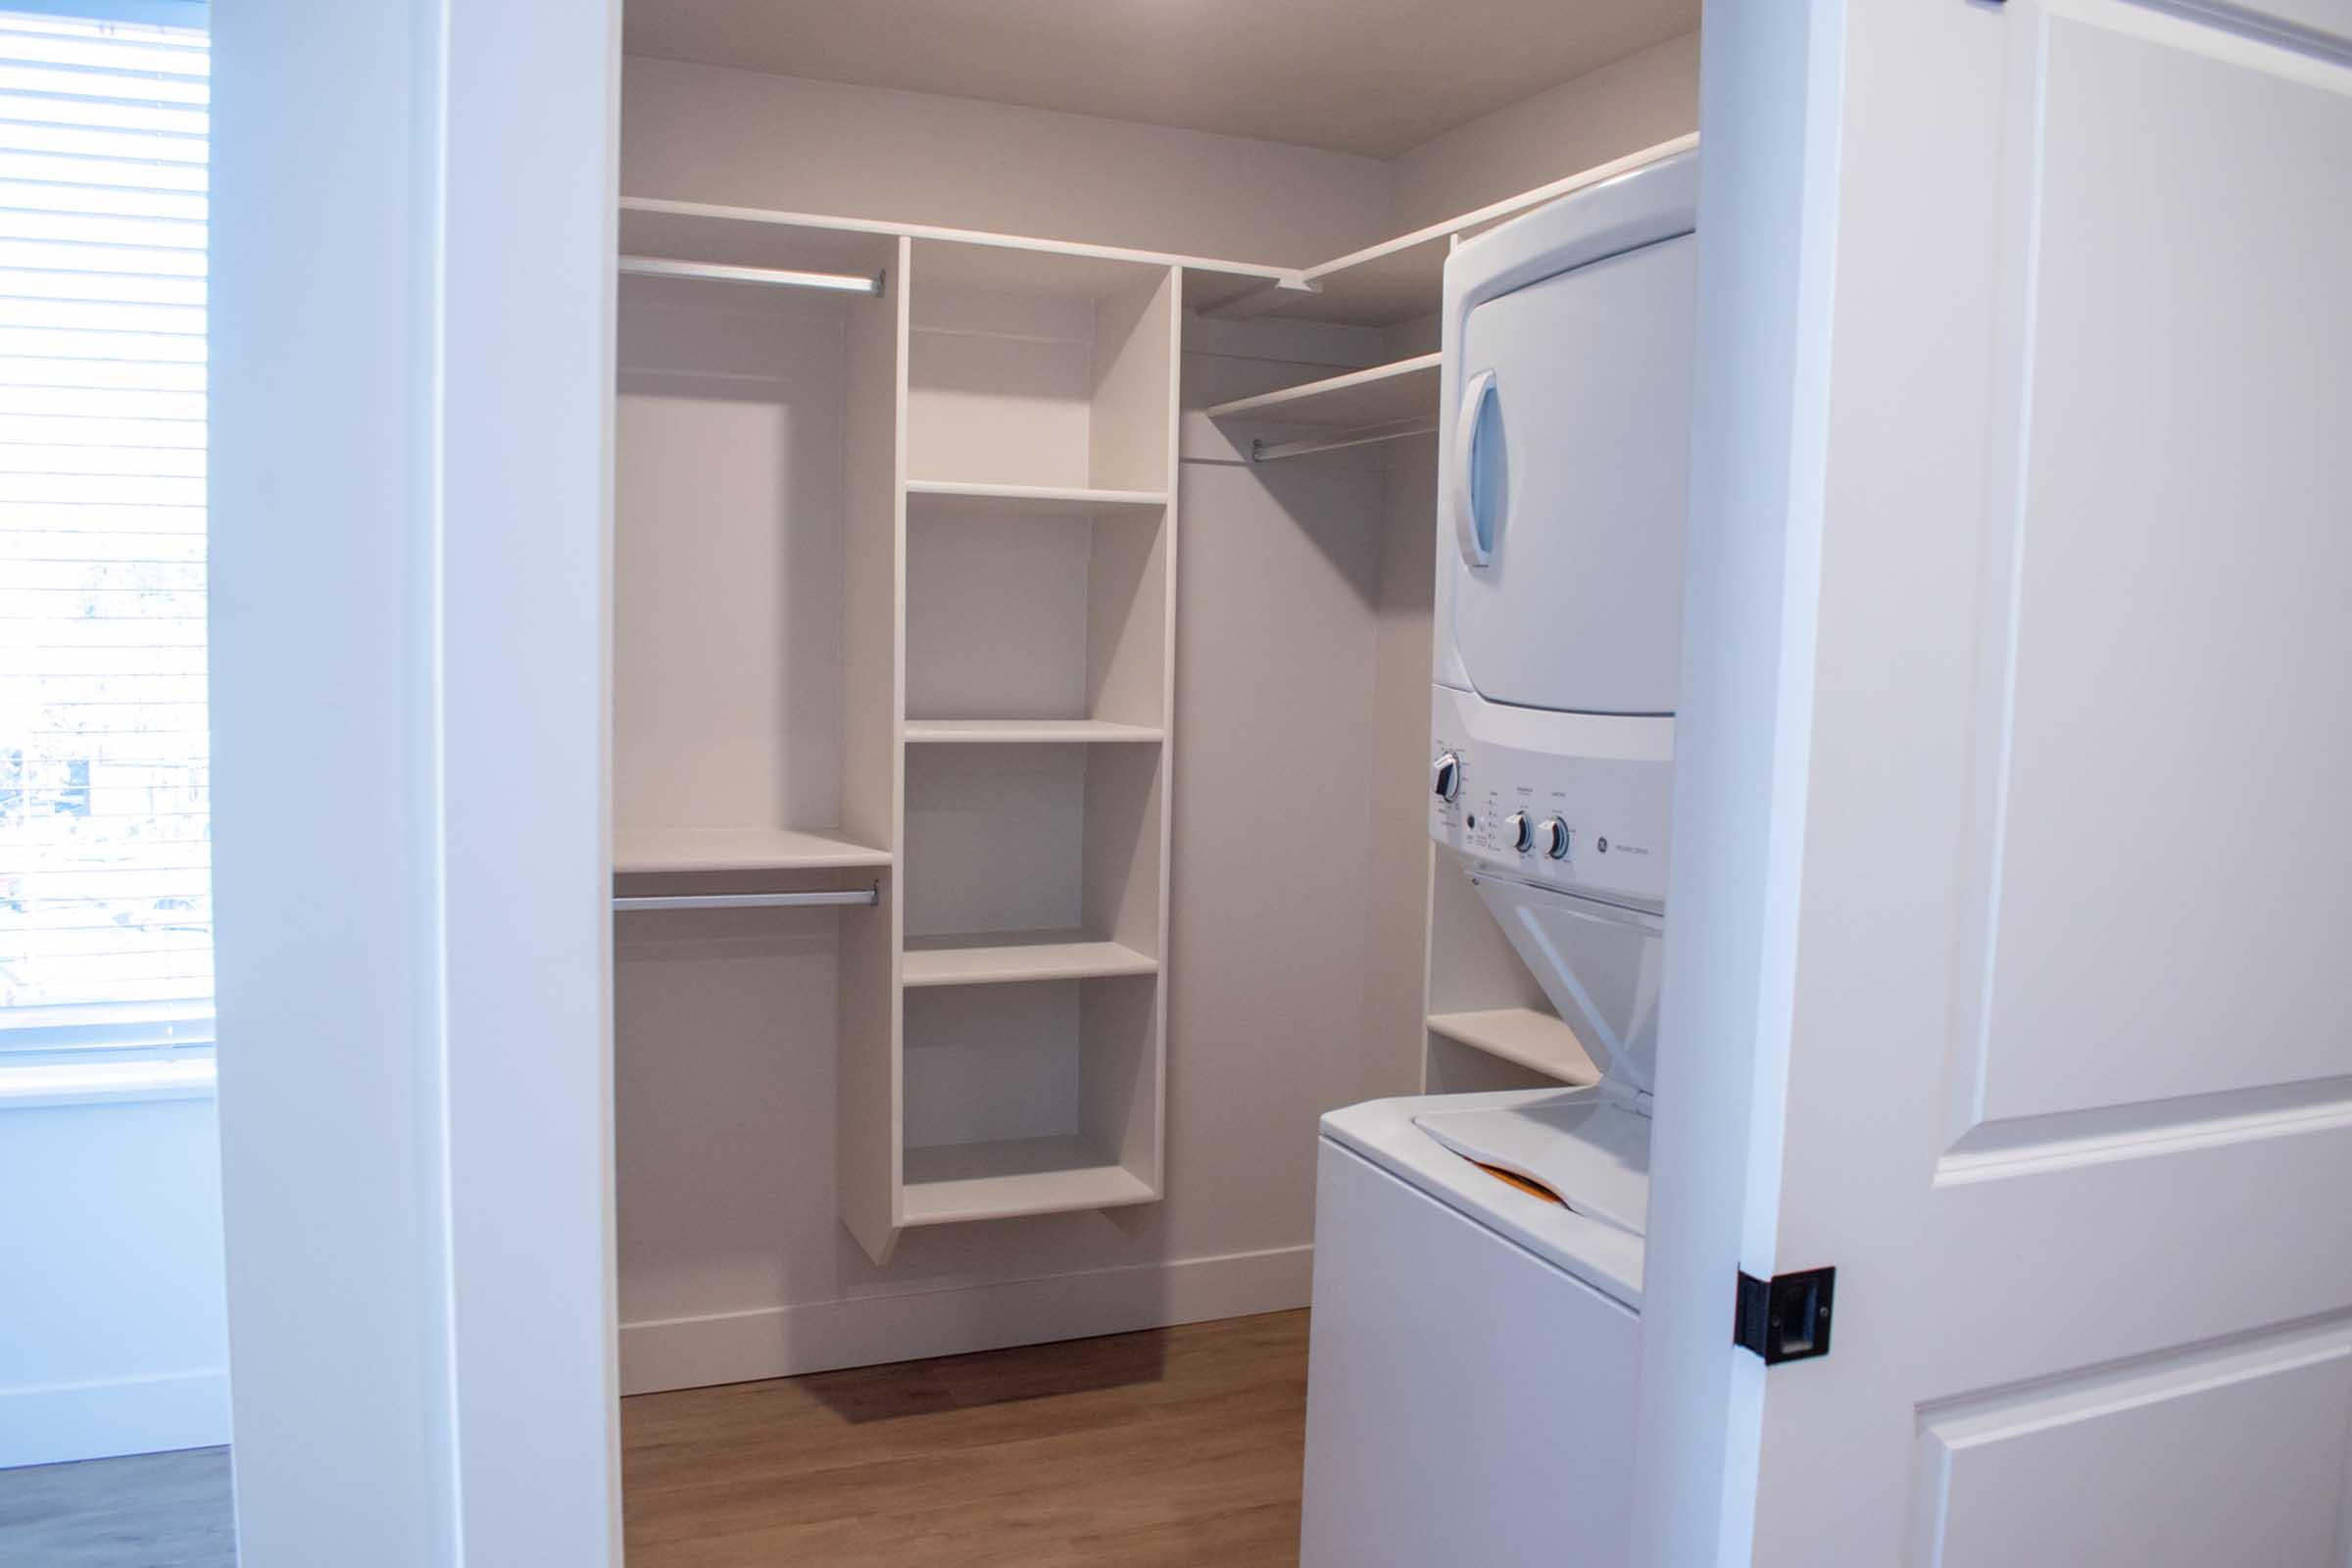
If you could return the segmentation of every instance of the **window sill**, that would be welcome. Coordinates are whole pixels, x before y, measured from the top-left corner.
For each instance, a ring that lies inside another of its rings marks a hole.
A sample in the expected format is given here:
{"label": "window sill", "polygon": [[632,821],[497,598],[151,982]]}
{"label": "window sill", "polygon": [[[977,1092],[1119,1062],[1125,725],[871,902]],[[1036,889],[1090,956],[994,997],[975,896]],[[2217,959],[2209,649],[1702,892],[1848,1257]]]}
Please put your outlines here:
{"label": "window sill", "polygon": [[0,1064],[0,1111],[170,1101],[213,1098],[216,1092],[216,1063],[209,1054],[181,1059],[96,1063]]}

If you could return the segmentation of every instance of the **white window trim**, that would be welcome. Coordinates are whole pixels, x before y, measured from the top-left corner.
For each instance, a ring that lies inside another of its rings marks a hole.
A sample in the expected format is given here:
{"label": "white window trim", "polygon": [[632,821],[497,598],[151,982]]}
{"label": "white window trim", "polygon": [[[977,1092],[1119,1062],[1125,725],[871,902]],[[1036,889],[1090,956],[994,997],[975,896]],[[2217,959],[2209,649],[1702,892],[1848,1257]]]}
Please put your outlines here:
{"label": "white window trim", "polygon": [[0,1061],[0,1111],[214,1098],[217,1086],[215,1054],[209,1047],[159,1056],[151,1055],[126,1059]]}
{"label": "white window trim", "polygon": [[86,1104],[211,1098],[216,1087],[213,1010],[210,1004],[90,1004],[26,1010],[0,1031],[0,1111]]}

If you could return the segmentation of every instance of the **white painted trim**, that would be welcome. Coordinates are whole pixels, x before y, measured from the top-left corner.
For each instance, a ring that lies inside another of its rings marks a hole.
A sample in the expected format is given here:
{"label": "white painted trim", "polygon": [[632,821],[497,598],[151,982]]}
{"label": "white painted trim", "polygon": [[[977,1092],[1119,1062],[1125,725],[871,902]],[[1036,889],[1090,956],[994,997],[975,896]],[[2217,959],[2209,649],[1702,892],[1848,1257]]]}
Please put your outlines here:
{"label": "white painted trim", "polygon": [[620,1331],[620,1384],[622,1395],[723,1384],[1102,1335],[1304,1307],[1310,1298],[1312,1247],[1298,1247],[1080,1272],[1021,1280],[623,1324]]}
{"label": "white painted trim", "polygon": [[0,1111],[214,1098],[217,1086],[216,1061],[209,1052],[193,1058],[74,1063],[69,1062],[12,1063],[0,1059]]}
{"label": "white painted trim", "polygon": [[225,1368],[109,1381],[0,1390],[0,1469],[221,1445],[229,1441],[228,1384]]}

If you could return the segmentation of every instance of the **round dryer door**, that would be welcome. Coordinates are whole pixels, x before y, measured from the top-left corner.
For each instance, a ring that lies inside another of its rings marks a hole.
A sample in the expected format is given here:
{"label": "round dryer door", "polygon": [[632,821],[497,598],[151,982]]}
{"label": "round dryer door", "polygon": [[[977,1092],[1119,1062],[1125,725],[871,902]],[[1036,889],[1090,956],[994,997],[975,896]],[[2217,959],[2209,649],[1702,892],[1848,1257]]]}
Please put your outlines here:
{"label": "round dryer door", "polygon": [[1562,711],[1631,714],[1671,714],[1676,702],[1694,326],[1695,236],[1686,233],[1562,272],[1475,307],[1463,322],[1455,427],[1444,436],[1454,640],[1472,688],[1493,702]]}

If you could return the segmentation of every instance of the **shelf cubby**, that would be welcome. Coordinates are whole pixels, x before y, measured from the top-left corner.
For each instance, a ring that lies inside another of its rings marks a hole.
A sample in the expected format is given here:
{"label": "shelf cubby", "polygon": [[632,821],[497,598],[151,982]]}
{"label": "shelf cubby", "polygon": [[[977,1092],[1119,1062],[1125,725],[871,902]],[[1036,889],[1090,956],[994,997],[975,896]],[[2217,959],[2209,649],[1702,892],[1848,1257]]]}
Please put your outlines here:
{"label": "shelf cubby", "polygon": [[1434,1094],[1592,1083],[1599,1074],[1572,1028],[1559,1016],[1486,907],[1460,863],[1447,852],[1433,849],[1425,1085]]}
{"label": "shelf cubby", "polygon": [[[1113,504],[931,493],[919,507],[910,495],[906,552],[906,737],[910,742],[1002,739],[1149,740],[1165,724],[1171,614],[1170,535],[1165,503]],[[1096,726],[1086,731],[1054,727],[1081,723]],[[1026,725],[1026,733],[988,726]]]}
{"label": "shelf cubby", "polygon": [[909,956],[937,938],[959,950],[1044,941],[1049,946],[1112,943],[1150,959],[1160,954],[1164,804],[1160,747],[1050,744],[909,748],[906,760],[906,934]]}
{"label": "shelf cubby", "polygon": [[1152,1200],[1159,1195],[1160,1085],[1159,1016],[1154,976],[1139,974],[919,990],[908,994],[906,1010],[906,1111],[902,1224],[911,1226],[1100,1208]]}
{"label": "shelf cubby", "polygon": [[1169,439],[1179,280],[1170,267],[918,239],[913,247],[907,373],[907,474],[911,487],[945,486],[1166,493],[1173,481]]}

